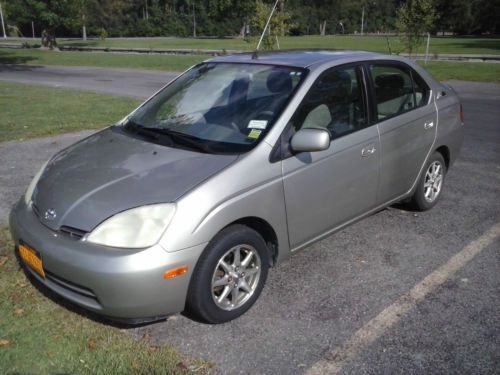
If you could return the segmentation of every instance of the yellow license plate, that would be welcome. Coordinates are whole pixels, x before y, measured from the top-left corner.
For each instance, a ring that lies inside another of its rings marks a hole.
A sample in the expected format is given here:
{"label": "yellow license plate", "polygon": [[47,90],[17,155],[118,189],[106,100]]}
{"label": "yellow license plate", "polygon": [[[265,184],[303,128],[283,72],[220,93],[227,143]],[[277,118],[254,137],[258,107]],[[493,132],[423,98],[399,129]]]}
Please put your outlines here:
{"label": "yellow license plate", "polygon": [[20,256],[23,261],[27,265],[36,272],[42,277],[45,278],[45,274],[43,268],[42,261],[38,255],[36,251],[24,244],[19,244],[19,250]]}

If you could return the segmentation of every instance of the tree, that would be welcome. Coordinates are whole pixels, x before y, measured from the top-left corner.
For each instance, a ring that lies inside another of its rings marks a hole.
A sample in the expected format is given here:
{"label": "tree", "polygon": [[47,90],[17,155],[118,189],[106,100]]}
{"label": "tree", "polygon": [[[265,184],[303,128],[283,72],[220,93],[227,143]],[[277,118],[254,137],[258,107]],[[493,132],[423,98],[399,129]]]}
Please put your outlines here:
{"label": "tree", "polygon": [[58,29],[75,29],[79,23],[79,16],[77,4],[76,0],[47,0],[43,1],[35,0],[19,0],[14,2],[9,2],[9,17],[15,19],[17,24],[21,26],[30,25],[32,21],[41,26],[43,31],[42,36],[42,45],[52,48],[57,45],[55,36]]}
{"label": "tree", "polygon": [[397,28],[400,33],[400,37],[403,44],[406,48],[410,56],[418,47],[422,43],[424,34],[432,30],[436,16],[433,0],[408,0],[401,5],[397,12],[397,20],[396,24]]}
{"label": "tree", "polygon": [[[281,10],[276,9],[271,19],[262,41],[263,48],[267,50],[273,50],[276,44],[278,36],[284,36],[289,32],[290,26],[290,16],[282,7]],[[274,5],[270,5],[264,4],[261,0],[257,0],[255,4],[255,12],[250,20],[250,27],[254,35],[258,35],[260,36],[263,31],[268,19]]]}

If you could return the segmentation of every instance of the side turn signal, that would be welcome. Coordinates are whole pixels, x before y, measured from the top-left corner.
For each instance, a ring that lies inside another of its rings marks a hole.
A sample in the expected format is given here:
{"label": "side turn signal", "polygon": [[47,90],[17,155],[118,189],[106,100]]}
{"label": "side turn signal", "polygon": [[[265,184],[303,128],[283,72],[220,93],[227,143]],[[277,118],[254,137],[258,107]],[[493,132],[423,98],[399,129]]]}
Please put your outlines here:
{"label": "side turn signal", "polygon": [[180,276],[188,272],[188,268],[187,266],[183,266],[181,267],[165,271],[164,274],[164,279],[170,279],[175,277]]}

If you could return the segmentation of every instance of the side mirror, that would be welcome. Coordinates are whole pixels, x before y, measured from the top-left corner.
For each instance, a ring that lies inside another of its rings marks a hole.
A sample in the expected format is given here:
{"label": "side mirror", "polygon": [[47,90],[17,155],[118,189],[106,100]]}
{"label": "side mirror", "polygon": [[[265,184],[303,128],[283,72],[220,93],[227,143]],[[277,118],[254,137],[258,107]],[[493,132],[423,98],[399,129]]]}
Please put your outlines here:
{"label": "side mirror", "polygon": [[330,145],[330,135],[328,131],[323,129],[312,128],[300,129],[292,138],[291,141],[291,147],[293,151],[300,152],[307,152],[322,151],[328,149]]}

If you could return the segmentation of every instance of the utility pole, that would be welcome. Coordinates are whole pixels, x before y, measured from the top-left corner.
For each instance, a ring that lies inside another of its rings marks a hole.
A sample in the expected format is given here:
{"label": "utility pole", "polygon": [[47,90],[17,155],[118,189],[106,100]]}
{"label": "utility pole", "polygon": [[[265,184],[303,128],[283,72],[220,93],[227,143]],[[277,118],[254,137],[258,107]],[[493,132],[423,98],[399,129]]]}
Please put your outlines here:
{"label": "utility pole", "polygon": [[32,38],[34,41],[35,37],[35,32],[34,25],[34,21],[31,22],[32,28]]}
{"label": "utility pole", "polygon": [[7,38],[5,28],[3,14],[1,3],[0,1],[0,17],[2,25],[3,34],[3,38]]}
{"label": "utility pole", "polygon": [[363,35],[364,31],[364,20],[365,8],[363,5],[362,11],[361,26],[361,35]]}

